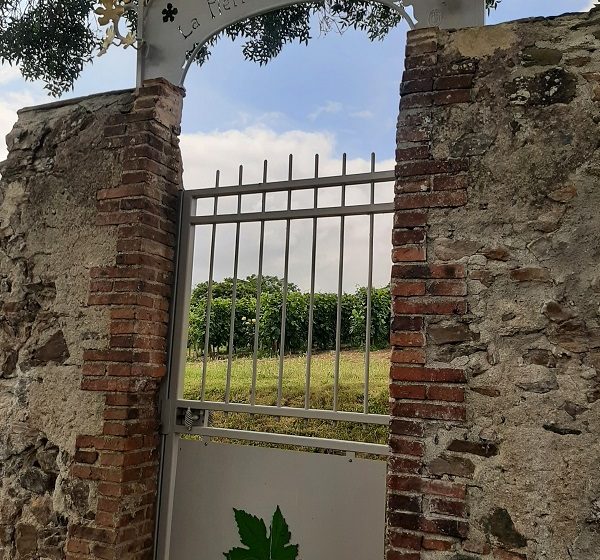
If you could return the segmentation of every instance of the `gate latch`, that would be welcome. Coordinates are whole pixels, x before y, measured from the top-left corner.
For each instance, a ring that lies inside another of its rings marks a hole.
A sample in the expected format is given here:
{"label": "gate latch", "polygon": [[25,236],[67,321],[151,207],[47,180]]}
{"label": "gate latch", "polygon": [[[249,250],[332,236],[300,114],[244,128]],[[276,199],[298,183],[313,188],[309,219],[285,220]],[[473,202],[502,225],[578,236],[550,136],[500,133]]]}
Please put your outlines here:
{"label": "gate latch", "polygon": [[186,409],[179,408],[177,411],[177,424],[185,427],[188,432],[191,432],[192,428],[196,426],[200,426],[203,424],[206,411],[201,409],[193,409],[189,407]]}

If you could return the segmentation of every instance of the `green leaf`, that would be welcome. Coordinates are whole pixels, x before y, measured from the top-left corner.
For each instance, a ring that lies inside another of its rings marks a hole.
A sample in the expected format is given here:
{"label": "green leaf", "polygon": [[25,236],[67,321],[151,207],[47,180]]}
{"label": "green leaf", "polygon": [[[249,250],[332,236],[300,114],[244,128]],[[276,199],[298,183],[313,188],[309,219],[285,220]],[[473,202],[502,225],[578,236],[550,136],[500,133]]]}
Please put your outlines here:
{"label": "green leaf", "polygon": [[296,560],[298,555],[298,545],[290,545],[291,533],[278,505],[273,517],[268,539],[264,521],[241,510],[233,509],[241,541],[248,549],[237,547],[224,554],[227,560]]}
{"label": "green leaf", "polygon": [[236,547],[232,549],[227,553],[224,554],[227,560],[262,560],[253,554],[255,553],[250,550],[243,548]]}
{"label": "green leaf", "polygon": [[263,520],[244,511],[234,509],[235,519],[237,524],[241,542],[250,549],[255,556],[257,560],[268,560],[269,548],[269,540],[267,537],[267,530]]}
{"label": "green leaf", "polygon": [[273,515],[271,526],[270,539],[270,545],[272,556],[274,551],[277,551],[289,544],[291,536],[288,526],[278,506]]}

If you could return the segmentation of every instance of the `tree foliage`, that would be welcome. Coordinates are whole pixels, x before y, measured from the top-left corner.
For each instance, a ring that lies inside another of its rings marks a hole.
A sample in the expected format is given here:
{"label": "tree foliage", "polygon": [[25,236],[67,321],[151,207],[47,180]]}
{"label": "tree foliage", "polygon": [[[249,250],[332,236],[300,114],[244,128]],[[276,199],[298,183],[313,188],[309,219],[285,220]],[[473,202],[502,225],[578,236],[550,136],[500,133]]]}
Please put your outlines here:
{"label": "tree foliage", "polygon": [[[24,77],[30,80],[42,79],[51,95],[58,95],[70,89],[86,64],[90,62],[102,44],[94,12],[96,2],[92,0],[0,0],[0,62],[19,65]],[[326,0],[296,5],[249,19],[233,25],[206,45],[198,55],[198,62],[203,63],[210,54],[210,46],[223,36],[243,39],[243,54],[247,60],[264,64],[279,54],[286,44],[296,41],[307,44],[311,37],[313,16],[317,15],[322,33],[334,30],[341,32],[353,28],[365,32],[371,40],[381,39],[400,22],[400,16],[388,7],[376,2],[349,0]],[[130,27],[135,28],[135,12],[125,12],[130,19]],[[495,8],[499,0],[486,0],[487,8]]]}
{"label": "tree foliage", "polygon": [[[262,355],[275,355],[279,353],[281,344],[281,322],[283,303],[283,281],[276,277],[268,276],[263,279],[258,329],[259,337],[259,349]],[[256,275],[239,281],[236,293],[233,349],[236,354],[247,354],[253,352],[255,335],[257,298],[256,287]],[[232,299],[232,280],[228,278],[213,284],[210,314],[209,351],[215,354],[229,351]],[[291,283],[286,300],[285,345],[284,351],[294,353],[305,352],[307,348],[309,324],[310,294],[302,292]],[[366,336],[367,288],[358,288],[355,293],[342,295],[340,339],[342,346],[356,348],[364,347]],[[313,307],[313,350],[320,351],[333,350],[336,346],[337,318],[337,293],[315,293]],[[192,293],[189,318],[188,348],[197,355],[203,354],[205,343],[208,288],[206,282],[196,286]],[[388,346],[389,338],[391,297],[389,287],[372,289],[371,300],[371,347],[382,348]]]}

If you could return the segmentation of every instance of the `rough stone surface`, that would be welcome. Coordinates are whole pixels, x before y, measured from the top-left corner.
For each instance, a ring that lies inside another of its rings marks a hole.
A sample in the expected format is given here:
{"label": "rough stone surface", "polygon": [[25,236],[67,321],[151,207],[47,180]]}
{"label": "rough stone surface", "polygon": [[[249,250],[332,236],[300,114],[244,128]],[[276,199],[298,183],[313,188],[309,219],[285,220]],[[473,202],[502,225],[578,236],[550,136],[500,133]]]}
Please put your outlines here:
{"label": "rough stone surface", "polygon": [[[432,560],[600,560],[600,438],[600,187],[600,31],[600,8],[588,13],[521,21],[490,27],[454,31],[420,30],[408,34],[412,54],[423,50],[420,60],[413,54],[405,77],[399,123],[396,195],[396,241],[416,230],[424,238],[425,262],[397,264],[391,275],[396,292],[392,330],[425,332],[425,366],[392,363],[392,420],[406,437],[418,439],[423,451],[417,477],[396,457],[389,463],[388,494],[422,496],[419,511],[403,517],[394,510],[394,531],[422,539],[413,547],[388,539],[388,558]],[[405,282],[425,279],[428,299],[400,291]],[[415,384],[425,385],[425,403],[414,398],[396,398]],[[453,503],[439,508],[438,495]],[[438,95],[450,83],[457,90]],[[442,544],[429,546],[432,533]],[[417,146],[422,159],[412,160]],[[422,78],[433,76],[433,85]]]}
{"label": "rough stone surface", "polygon": [[[451,106],[435,131],[434,153],[470,155],[468,205],[448,211],[430,210],[428,236],[436,250],[451,247],[447,240],[475,239],[483,245],[488,262],[466,264],[469,281],[469,328],[478,338],[452,341],[467,362],[484,355],[484,364],[472,376],[467,394],[468,438],[493,441],[498,455],[474,461],[475,468],[469,502],[472,536],[498,549],[493,558],[525,557],[531,560],[595,560],[600,558],[600,534],[595,506],[600,498],[600,444],[599,365],[596,350],[600,345],[600,296],[596,288],[600,270],[600,206],[598,137],[600,118],[600,43],[593,32],[600,29],[600,9],[588,15],[570,15],[559,18],[502,25],[495,36],[509,38],[491,53],[488,46],[477,52],[471,44],[469,56],[477,60],[478,71],[474,80],[476,103]],[[442,59],[457,60],[473,30],[443,34]],[[455,252],[451,258],[465,257],[471,251]],[[490,248],[503,247],[491,260]],[[440,355],[433,346],[429,354]]]}
{"label": "rough stone surface", "polygon": [[50,109],[24,111],[7,139],[10,151],[7,161],[3,163],[0,190],[0,385],[0,556],[3,560],[33,558],[62,558],[68,523],[79,518],[92,508],[94,497],[86,487],[75,493],[69,470],[75,449],[75,437],[81,433],[100,434],[102,427],[103,400],[101,395],[83,391],[80,387],[84,350],[102,343],[108,336],[108,314],[87,306],[90,267],[107,265],[116,250],[117,239],[106,229],[95,224],[97,190],[113,182],[120,167],[114,153],[100,147],[102,124],[120,106],[130,103],[131,94],[96,96],[77,104],[67,104]]}

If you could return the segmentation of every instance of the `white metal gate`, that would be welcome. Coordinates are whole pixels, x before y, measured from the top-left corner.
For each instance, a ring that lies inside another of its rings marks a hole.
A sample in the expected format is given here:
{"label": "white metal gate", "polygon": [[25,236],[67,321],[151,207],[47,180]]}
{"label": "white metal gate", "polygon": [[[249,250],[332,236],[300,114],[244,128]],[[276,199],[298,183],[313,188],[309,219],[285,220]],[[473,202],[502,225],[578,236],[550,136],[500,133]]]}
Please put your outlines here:
{"label": "white metal gate", "polygon": [[[385,462],[367,457],[388,455],[387,444],[351,439],[337,439],[300,435],[282,430],[252,430],[252,418],[269,417],[352,424],[363,426],[388,426],[389,415],[371,412],[369,398],[375,214],[392,214],[394,170],[375,172],[375,155],[371,156],[371,172],[348,175],[346,155],[342,161],[342,174],[334,177],[319,177],[319,159],[316,155],[314,179],[293,179],[293,159],[290,155],[288,181],[268,182],[266,161],[261,183],[244,185],[241,166],[238,185],[220,187],[218,172],[215,187],[182,192],[179,246],[169,380],[162,403],[162,432],[164,439],[159,511],[157,557],[163,560],[217,560],[236,544],[233,508],[267,519],[277,507],[283,511],[302,560],[330,560],[335,557],[351,557],[357,560],[380,560],[383,556],[385,513]],[[361,410],[344,411],[340,405],[340,368],[346,220],[350,216],[368,216],[368,244],[365,336]],[[316,408],[311,401],[317,236],[320,219],[339,218],[339,246],[335,346],[332,363],[332,407]],[[304,407],[288,406],[284,399],[286,324],[290,267],[290,227],[295,220],[311,221],[310,286],[304,379]],[[285,235],[280,337],[276,374],[277,396],[274,404],[258,403],[257,395],[262,280],[264,253],[270,239],[265,238],[265,224],[271,220],[285,223]],[[256,305],[247,402],[234,402],[230,394],[235,360],[234,336],[241,224],[254,222],[260,224],[258,256]],[[224,396],[221,400],[207,399],[211,321],[216,228],[224,224],[235,225],[231,306]],[[195,228],[202,226],[210,229],[204,342],[199,383],[194,398],[183,394],[186,371],[189,308],[192,285]],[[370,190],[367,204],[347,204],[347,187],[364,185]],[[287,204],[284,210],[268,210],[266,197],[273,192],[287,194]],[[294,208],[291,195],[299,190],[312,192],[312,207]],[[244,429],[227,427],[229,415],[248,415],[249,427]],[[340,204],[322,206],[322,194],[333,188],[341,192]],[[235,213],[221,213],[218,201],[234,196],[238,206]],[[244,212],[242,201],[248,194],[260,198],[260,208]],[[207,215],[197,215],[197,201],[211,201],[213,211]],[[387,186],[390,196],[387,202],[376,202],[376,189]],[[215,417],[222,419],[221,425],[215,425]]]}

